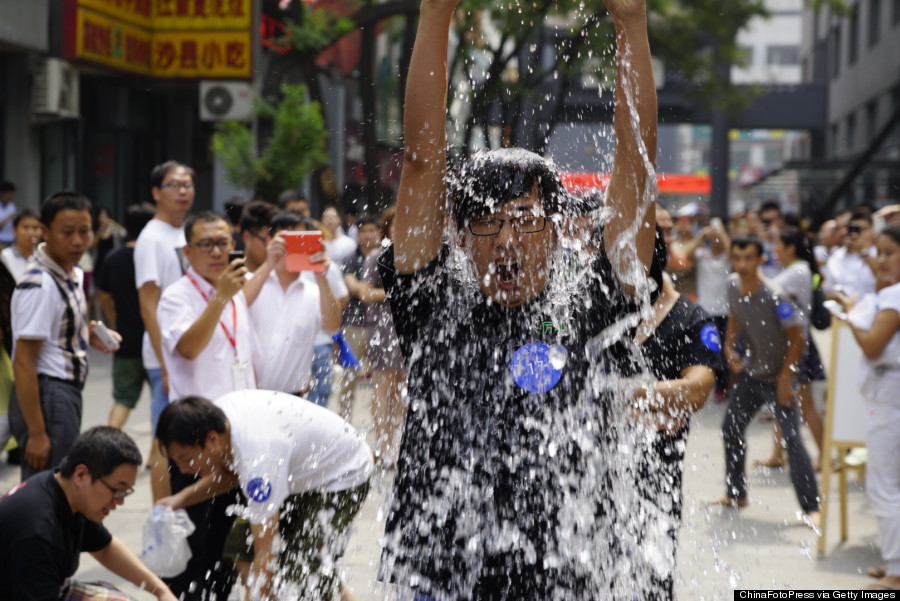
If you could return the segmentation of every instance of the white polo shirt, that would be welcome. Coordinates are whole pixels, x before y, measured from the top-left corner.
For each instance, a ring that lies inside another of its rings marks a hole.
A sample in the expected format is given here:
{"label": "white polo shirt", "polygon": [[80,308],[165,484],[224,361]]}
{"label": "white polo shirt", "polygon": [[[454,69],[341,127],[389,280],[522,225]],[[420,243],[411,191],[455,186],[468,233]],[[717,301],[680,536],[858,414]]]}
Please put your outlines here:
{"label": "white polo shirt", "polygon": [[[140,289],[145,283],[152,282],[158,286],[161,292],[183,276],[186,267],[183,258],[183,248],[186,243],[183,228],[173,226],[159,219],[152,219],[143,229],[136,242],[134,254],[136,288]],[[157,370],[160,366],[150,340],[149,335],[145,333],[143,338],[142,355],[145,368]]]}
{"label": "white polo shirt", "polygon": [[257,370],[259,388],[290,393],[305,390],[309,384],[315,338],[322,325],[319,288],[316,283],[307,281],[302,276],[290,283],[286,290],[282,288],[276,273],[272,270],[263,285],[258,296],[250,308],[250,314],[260,349],[260,357]]}
{"label": "white polo shirt", "polygon": [[[846,294],[851,295],[855,293],[860,298],[866,294],[875,293],[875,276],[862,254],[849,252],[845,245],[833,251],[826,264],[824,286],[826,290],[831,291],[839,287],[843,289]],[[867,251],[868,256],[875,257],[876,251],[874,247]]]}
{"label": "white polo shirt", "polygon": [[168,373],[169,398],[174,401],[190,395],[197,395],[212,399],[232,391],[257,388],[253,357],[259,352],[243,292],[239,292],[223,309],[219,321],[207,346],[194,360],[188,360],[175,349],[180,339],[207,307],[208,301],[216,290],[191,267],[187,274],[164,290],[159,303],[157,314],[161,332],[163,354]]}
{"label": "white polo shirt", "polygon": [[22,254],[16,246],[11,246],[0,251],[0,258],[6,266],[17,283],[21,280],[30,259]]}
{"label": "white polo shirt", "polygon": [[313,491],[334,492],[349,490],[365,483],[373,471],[372,454],[362,435],[334,412],[288,394],[264,390],[254,390],[233,393],[214,399],[214,403],[223,410],[231,426],[231,448],[235,471],[248,501],[245,517],[253,524],[259,524],[279,512],[282,502],[290,495]]}
{"label": "white polo shirt", "polygon": [[[344,280],[342,271],[336,263],[332,262],[326,270],[325,275],[328,282],[336,299],[340,301],[349,297],[349,291]],[[315,337],[314,345],[318,346],[332,344],[332,338],[333,332],[328,332],[320,328]],[[315,274],[310,271],[303,271],[300,277],[316,285]]]}

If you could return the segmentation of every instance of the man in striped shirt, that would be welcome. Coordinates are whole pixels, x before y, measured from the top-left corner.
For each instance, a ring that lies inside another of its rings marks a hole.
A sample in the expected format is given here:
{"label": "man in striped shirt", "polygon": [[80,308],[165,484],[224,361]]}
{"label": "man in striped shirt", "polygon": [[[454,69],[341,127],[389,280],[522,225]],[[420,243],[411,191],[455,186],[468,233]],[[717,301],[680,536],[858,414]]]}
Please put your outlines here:
{"label": "man in striped shirt", "polygon": [[91,204],[87,198],[75,192],[63,191],[52,195],[43,203],[40,214],[42,235],[46,242],[37,248],[12,296],[11,319],[14,343],[13,362],[16,379],[9,415],[11,429],[24,451],[22,480],[40,471],[56,467],[67,453],[80,431],[82,411],[82,391],[88,371],[88,343],[106,352],[105,346],[93,334],[94,322],[88,322],[82,284],[83,273],[77,264],[93,239]]}

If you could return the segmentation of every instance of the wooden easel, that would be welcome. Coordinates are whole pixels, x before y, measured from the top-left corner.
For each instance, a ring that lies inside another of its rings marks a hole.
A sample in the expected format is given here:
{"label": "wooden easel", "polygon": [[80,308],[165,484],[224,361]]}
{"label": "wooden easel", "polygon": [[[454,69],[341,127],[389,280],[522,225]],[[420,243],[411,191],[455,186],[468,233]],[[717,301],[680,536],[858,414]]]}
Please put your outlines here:
{"label": "wooden easel", "polygon": [[841,541],[848,539],[847,490],[847,472],[853,470],[862,473],[866,465],[856,466],[846,464],[845,457],[851,449],[865,447],[865,409],[862,395],[857,385],[859,371],[864,365],[863,355],[854,338],[850,327],[843,321],[833,318],[831,330],[832,338],[826,400],[826,413],[823,440],[821,474],[821,527],[817,542],[817,550],[820,554],[825,552],[828,511],[830,507],[831,476],[838,473],[838,498],[840,505],[840,519]]}

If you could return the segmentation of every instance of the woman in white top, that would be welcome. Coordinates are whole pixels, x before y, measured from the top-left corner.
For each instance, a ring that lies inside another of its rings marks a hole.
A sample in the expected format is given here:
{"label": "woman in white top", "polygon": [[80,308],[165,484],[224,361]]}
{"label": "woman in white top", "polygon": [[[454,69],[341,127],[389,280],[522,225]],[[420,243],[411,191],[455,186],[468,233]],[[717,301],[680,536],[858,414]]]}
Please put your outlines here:
{"label": "woman in white top", "polygon": [[[812,382],[825,379],[824,369],[814,342],[810,335],[810,317],[812,309],[812,294],[814,283],[818,284],[819,274],[811,243],[802,231],[794,227],[785,227],[780,232],[773,249],[779,262],[786,267],[771,281],[775,286],[789,295],[798,307],[805,331],[806,339],[806,348],[800,362],[797,377],[799,399],[803,419],[810,428],[820,453],[822,448],[823,432],[823,424],[821,415],[814,402],[812,394]],[[775,426],[775,443],[770,458],[756,463],[765,467],[781,467],[785,466],[784,447],[776,421]]]}
{"label": "woman in white top", "polygon": [[[862,391],[866,400],[868,460],[867,464],[866,487],[871,505],[878,518],[883,558],[886,564],[884,577],[867,589],[872,590],[900,590],[900,396],[897,391],[900,381],[900,225],[890,225],[877,238],[876,276],[879,288],[876,299],[877,312],[868,330],[851,323],[850,327],[868,362],[868,369]],[[848,298],[843,304],[848,311],[855,301]]]}

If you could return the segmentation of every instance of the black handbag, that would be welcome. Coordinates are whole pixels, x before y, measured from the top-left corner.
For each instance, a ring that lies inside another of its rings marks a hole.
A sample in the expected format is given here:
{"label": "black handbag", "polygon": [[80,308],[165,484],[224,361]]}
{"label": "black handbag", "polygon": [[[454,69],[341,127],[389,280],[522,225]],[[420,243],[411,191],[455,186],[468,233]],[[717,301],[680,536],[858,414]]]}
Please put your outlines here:
{"label": "black handbag", "polygon": [[824,306],[825,298],[825,294],[821,286],[821,281],[817,281],[814,286],[812,292],[812,297],[810,322],[813,327],[819,330],[824,330],[829,328],[831,324],[831,312]]}

